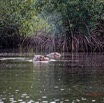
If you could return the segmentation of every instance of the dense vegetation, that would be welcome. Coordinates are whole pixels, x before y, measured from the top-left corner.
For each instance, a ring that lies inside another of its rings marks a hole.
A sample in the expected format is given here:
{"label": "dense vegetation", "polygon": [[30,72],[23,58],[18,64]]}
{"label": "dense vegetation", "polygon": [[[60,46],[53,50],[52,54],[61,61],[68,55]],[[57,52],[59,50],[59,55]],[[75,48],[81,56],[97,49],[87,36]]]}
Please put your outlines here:
{"label": "dense vegetation", "polygon": [[47,26],[48,28],[47,22],[44,21],[46,20],[41,19],[40,20],[36,14],[34,4],[35,3],[31,0],[7,0],[3,1],[5,0],[0,0],[0,47],[3,48],[16,48],[20,46],[23,40],[26,36],[31,35],[35,32],[41,30],[42,30]]}
{"label": "dense vegetation", "polygon": [[30,50],[30,48],[36,51],[66,51],[103,51],[104,49],[104,1],[102,0],[21,0],[15,0],[17,1],[11,0],[1,0],[0,3],[0,33],[0,47],[3,48],[17,48],[21,46],[22,46],[23,49]]}

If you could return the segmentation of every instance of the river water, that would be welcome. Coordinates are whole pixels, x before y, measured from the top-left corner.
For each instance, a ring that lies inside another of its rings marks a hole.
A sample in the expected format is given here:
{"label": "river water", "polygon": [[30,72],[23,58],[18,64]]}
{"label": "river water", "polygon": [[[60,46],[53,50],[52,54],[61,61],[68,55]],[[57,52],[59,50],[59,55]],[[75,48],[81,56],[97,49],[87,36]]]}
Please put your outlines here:
{"label": "river water", "polygon": [[3,54],[4,53],[0,54],[0,103],[104,103],[104,54],[102,53],[75,53],[63,54],[62,58],[60,60],[56,61],[52,61],[48,63],[35,63],[31,62],[32,57],[30,56],[19,56],[12,54],[7,54],[3,55]]}

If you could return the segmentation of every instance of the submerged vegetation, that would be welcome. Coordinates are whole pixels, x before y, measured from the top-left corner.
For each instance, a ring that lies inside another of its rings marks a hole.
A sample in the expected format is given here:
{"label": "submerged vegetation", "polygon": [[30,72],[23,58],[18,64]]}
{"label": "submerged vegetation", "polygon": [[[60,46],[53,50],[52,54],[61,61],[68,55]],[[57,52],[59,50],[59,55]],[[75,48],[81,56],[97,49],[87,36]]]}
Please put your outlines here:
{"label": "submerged vegetation", "polygon": [[102,0],[21,0],[15,0],[17,1],[11,0],[1,0],[0,3],[0,18],[0,47],[1,49],[8,48],[17,48],[22,47],[22,49],[27,51],[31,49],[34,51],[61,51],[59,52],[68,51],[66,52],[73,51],[77,52],[82,51],[87,51],[85,52],[94,51],[104,51],[104,1]]}

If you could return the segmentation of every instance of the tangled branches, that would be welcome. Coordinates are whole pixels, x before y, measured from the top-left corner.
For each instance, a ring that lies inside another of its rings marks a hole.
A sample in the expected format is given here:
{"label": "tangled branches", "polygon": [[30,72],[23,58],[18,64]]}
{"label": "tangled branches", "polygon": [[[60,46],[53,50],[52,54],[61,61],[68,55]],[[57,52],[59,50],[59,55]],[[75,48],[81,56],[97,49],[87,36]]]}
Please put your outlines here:
{"label": "tangled branches", "polygon": [[48,33],[41,33],[41,32],[36,35],[34,35],[30,37],[26,37],[23,42],[22,45],[23,48],[27,50],[31,48],[35,51],[50,52],[54,51],[65,52],[88,52],[103,51],[104,49],[104,44],[103,40],[102,40],[99,38],[97,33],[99,33],[95,31],[92,35],[88,36],[77,35],[77,36],[66,38],[65,35],[58,36],[57,34],[57,36],[46,34]]}

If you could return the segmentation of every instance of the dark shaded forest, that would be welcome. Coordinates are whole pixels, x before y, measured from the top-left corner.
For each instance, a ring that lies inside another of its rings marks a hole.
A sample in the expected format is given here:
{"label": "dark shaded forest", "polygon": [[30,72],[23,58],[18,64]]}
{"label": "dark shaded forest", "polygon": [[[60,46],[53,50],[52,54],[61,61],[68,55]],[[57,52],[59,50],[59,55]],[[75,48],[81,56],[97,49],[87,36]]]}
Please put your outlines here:
{"label": "dark shaded forest", "polygon": [[18,1],[10,0],[1,0],[0,3],[0,49],[20,49],[24,51],[43,51],[41,52],[49,51],[70,52],[100,52],[104,51],[104,1],[102,0],[50,0],[16,0]]}

